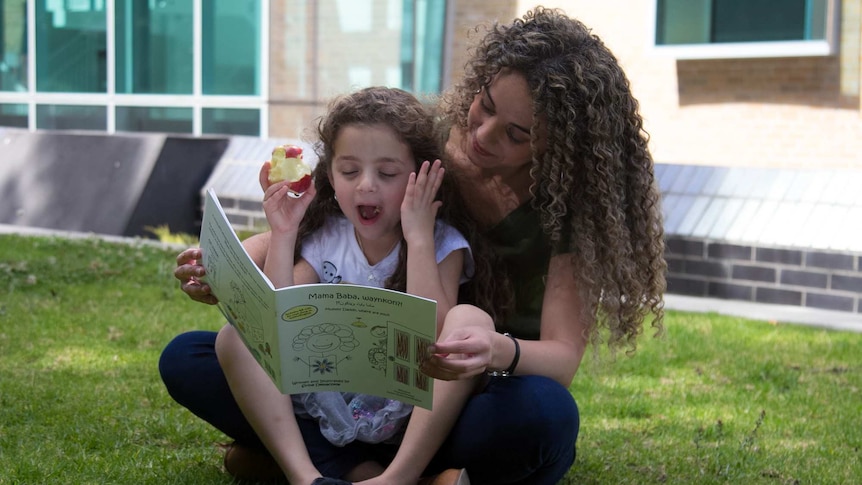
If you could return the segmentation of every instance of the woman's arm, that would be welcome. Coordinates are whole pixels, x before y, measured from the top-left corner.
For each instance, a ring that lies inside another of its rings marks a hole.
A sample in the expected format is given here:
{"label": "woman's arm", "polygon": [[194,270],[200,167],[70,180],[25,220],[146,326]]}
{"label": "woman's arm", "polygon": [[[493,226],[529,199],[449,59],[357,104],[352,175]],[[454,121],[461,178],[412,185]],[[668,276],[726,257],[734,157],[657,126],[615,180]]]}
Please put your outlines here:
{"label": "woman's arm", "polygon": [[[542,375],[554,379],[566,388],[570,385],[584,355],[587,342],[587,324],[582,317],[582,304],[579,298],[570,254],[551,257],[543,301],[540,340],[519,340],[520,356],[514,374]],[[447,380],[468,378],[489,370],[503,370],[509,367],[515,357],[515,346],[510,337],[475,326],[462,325],[447,340],[436,343],[431,349],[434,354],[421,369],[432,377]],[[474,320],[491,319],[486,313],[472,306],[458,305],[446,319]]]}
{"label": "woman's arm", "polygon": [[[542,307],[540,341],[520,340],[521,354],[515,374],[543,375],[552,378],[566,387],[570,385],[578,369],[587,346],[587,322],[583,321],[582,305],[578,291],[578,285],[574,277],[574,270],[571,256],[566,254],[551,257]],[[504,349],[490,367],[492,370],[505,369],[511,362],[513,351],[505,353],[505,349],[514,348],[511,342],[503,341]]]}
{"label": "woman's arm", "polygon": [[[177,255],[177,266],[174,271],[174,277],[180,281],[180,289],[189,296],[192,300],[213,305],[218,303],[218,299],[211,293],[211,288],[201,280],[207,274],[202,263],[202,250],[196,247],[186,249]],[[262,269],[265,261],[271,233],[267,232],[254,235],[243,241],[243,245],[255,263]]]}

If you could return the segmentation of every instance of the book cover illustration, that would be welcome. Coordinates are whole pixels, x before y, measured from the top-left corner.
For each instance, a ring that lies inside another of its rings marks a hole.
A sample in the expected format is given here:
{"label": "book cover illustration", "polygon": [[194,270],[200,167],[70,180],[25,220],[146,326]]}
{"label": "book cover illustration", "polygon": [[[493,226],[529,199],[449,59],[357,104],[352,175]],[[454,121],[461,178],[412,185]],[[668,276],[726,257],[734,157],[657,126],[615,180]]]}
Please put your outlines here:
{"label": "book cover illustration", "polygon": [[210,189],[207,193],[200,239],[207,282],[219,300],[218,307],[227,320],[237,329],[250,351],[280,390],[286,394],[320,391],[358,392],[391,398],[430,409],[433,395],[433,380],[419,371],[419,366],[436,336],[436,301],[385,289],[332,283],[296,286],[276,289],[252,260],[233,231],[214,192]]}

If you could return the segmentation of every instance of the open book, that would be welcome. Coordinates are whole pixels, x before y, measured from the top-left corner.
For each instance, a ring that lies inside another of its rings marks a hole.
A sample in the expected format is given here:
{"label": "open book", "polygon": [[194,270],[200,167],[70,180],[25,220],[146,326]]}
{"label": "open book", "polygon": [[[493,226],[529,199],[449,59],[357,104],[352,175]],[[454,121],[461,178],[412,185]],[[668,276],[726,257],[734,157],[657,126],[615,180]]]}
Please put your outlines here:
{"label": "open book", "polygon": [[248,348],[282,393],[289,394],[319,391],[345,391],[376,395],[431,409],[434,380],[419,371],[419,364],[436,337],[436,301],[390,290],[343,284],[312,284],[276,289],[247,253],[230,225],[213,189],[209,189],[206,194],[200,239],[207,282],[219,301],[218,306],[226,318],[239,332]]}

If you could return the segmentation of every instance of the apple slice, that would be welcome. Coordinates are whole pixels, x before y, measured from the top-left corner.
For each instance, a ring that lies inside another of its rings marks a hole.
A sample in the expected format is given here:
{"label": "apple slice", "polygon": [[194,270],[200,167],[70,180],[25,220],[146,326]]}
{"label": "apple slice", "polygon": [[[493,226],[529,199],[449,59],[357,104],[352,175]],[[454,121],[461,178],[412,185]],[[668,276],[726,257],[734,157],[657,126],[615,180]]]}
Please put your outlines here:
{"label": "apple slice", "polygon": [[268,179],[270,183],[277,183],[285,180],[289,181],[288,188],[293,194],[301,194],[305,192],[311,184],[311,170],[309,166],[302,161],[302,148],[294,145],[284,145],[275,148],[272,153],[271,162],[271,166]]}

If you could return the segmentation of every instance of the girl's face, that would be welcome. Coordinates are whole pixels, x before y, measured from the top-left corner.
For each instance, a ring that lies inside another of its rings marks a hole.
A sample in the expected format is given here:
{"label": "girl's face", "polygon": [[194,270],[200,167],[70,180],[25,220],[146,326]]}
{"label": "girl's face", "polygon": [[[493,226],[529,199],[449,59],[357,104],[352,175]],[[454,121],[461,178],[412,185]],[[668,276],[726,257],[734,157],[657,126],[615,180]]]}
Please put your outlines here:
{"label": "girl's face", "polygon": [[416,163],[407,144],[403,142],[389,126],[382,124],[367,125],[351,124],[340,129],[335,140],[330,178],[339,205],[343,213],[353,225],[360,242],[365,249],[373,247],[389,249],[401,238],[400,221],[400,209],[410,173],[416,171]]}
{"label": "girl's face", "polygon": [[[525,77],[517,71],[503,70],[495,76],[489,84],[476,95],[470,107],[467,120],[468,136],[466,151],[468,157],[473,164],[481,168],[494,169],[518,169],[530,163],[532,156],[530,141],[533,118],[531,93]],[[543,150],[544,136],[540,133],[538,149]]]}

